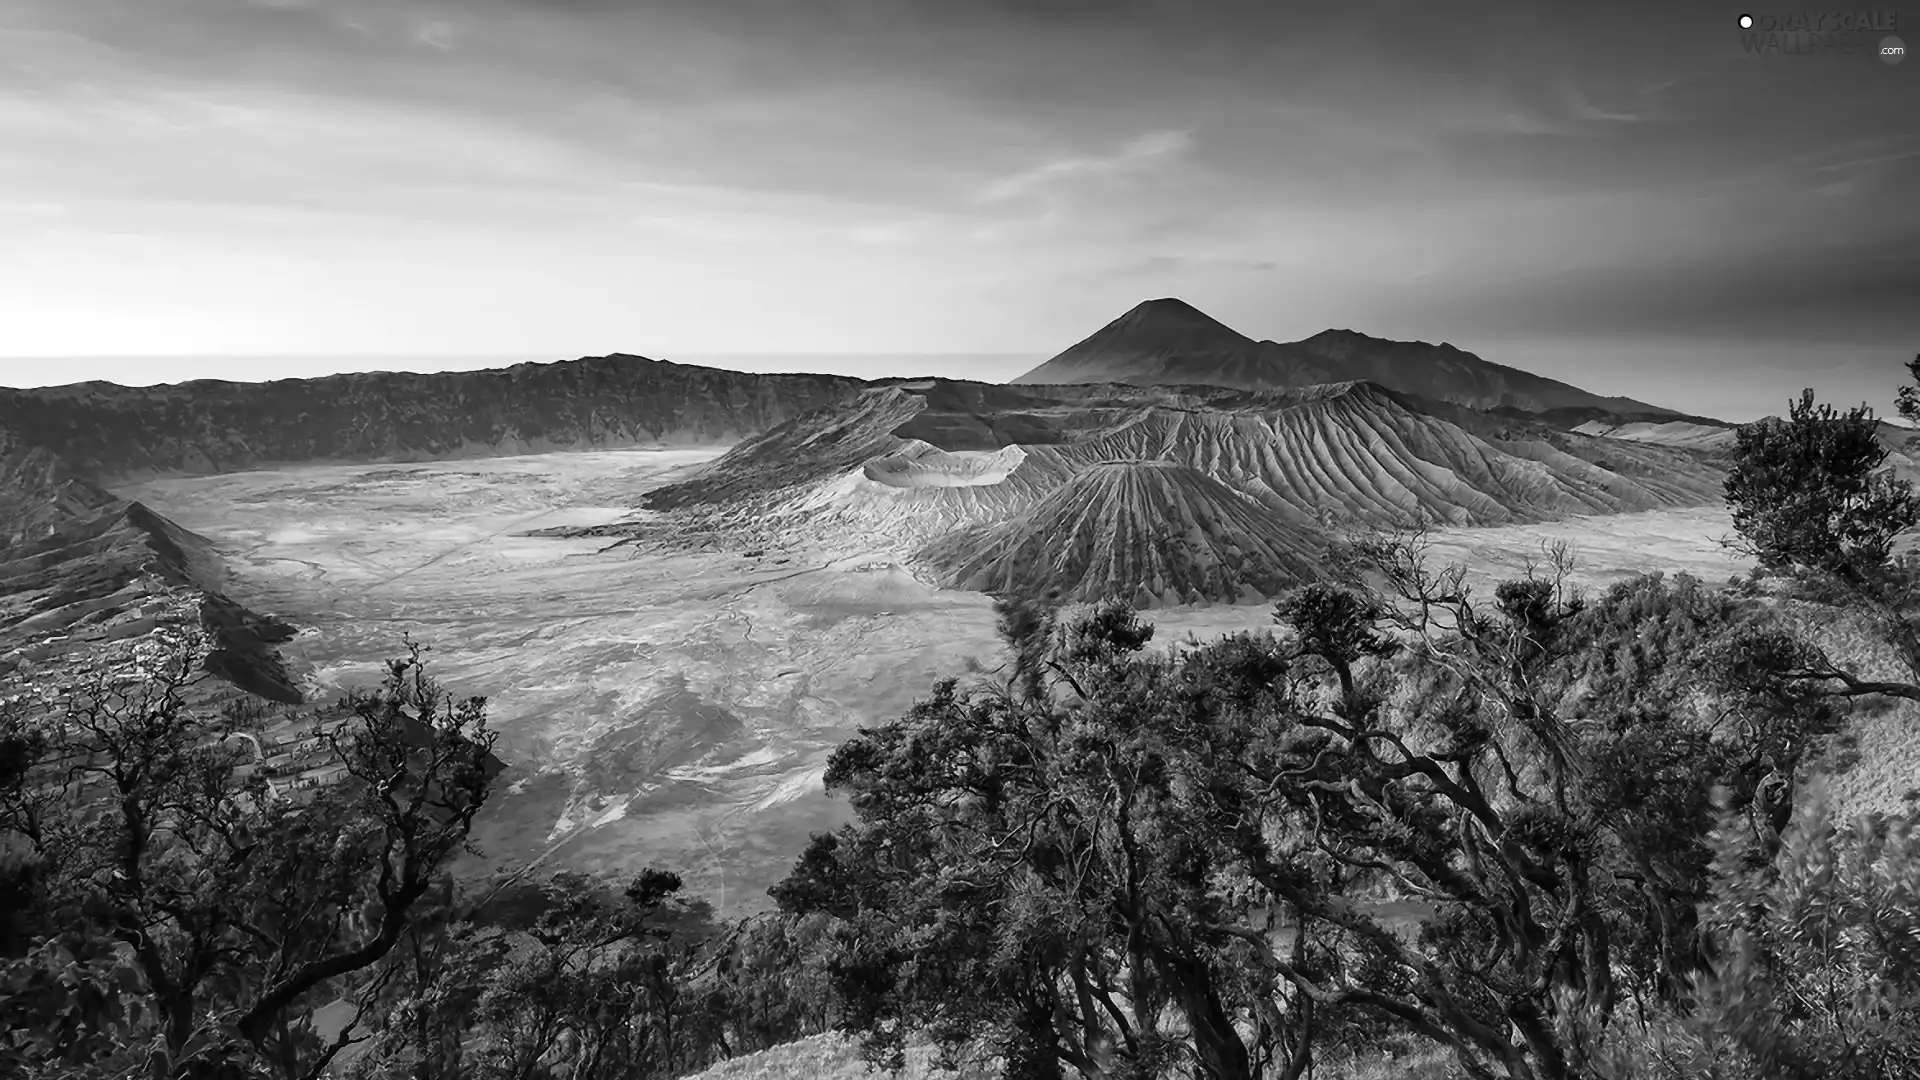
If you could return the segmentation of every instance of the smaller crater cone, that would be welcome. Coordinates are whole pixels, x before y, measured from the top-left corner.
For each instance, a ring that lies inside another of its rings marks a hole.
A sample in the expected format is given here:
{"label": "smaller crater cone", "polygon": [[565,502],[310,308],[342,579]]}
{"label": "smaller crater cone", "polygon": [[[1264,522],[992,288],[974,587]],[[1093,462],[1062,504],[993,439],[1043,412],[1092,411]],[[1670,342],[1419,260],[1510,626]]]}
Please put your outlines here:
{"label": "smaller crater cone", "polygon": [[918,555],[953,587],[1021,597],[1039,597],[1053,591],[1069,603],[1118,597],[1144,608],[1203,602],[1258,602],[1317,575],[1312,565],[1316,537],[1193,467],[1162,460],[1119,460],[1093,464],[1011,521],[952,534],[924,547]]}

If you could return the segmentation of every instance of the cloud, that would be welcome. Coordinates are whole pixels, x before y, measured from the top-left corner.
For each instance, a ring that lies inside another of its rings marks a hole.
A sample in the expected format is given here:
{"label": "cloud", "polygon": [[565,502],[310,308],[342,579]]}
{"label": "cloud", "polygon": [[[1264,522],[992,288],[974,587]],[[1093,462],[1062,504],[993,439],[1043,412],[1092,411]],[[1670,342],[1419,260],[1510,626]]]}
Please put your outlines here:
{"label": "cloud", "polygon": [[1567,108],[1577,119],[1590,122],[1633,123],[1645,120],[1646,116],[1641,113],[1607,109],[1596,104],[1571,84],[1564,84]]}
{"label": "cloud", "polygon": [[426,46],[443,51],[449,51],[455,48],[456,31],[451,23],[441,20],[428,20],[417,25],[414,31],[415,39]]}
{"label": "cloud", "polygon": [[1895,135],[1853,141],[1796,159],[1795,163],[1803,166],[1815,173],[1850,172],[1912,159],[1920,156],[1920,135],[1904,133]]}
{"label": "cloud", "polygon": [[[316,290],[405,277],[444,281],[445,309],[369,290],[351,335],[292,292],[260,333],[441,351],[514,333],[529,341],[583,325],[608,279],[642,281],[675,301],[641,312],[607,307],[600,334],[673,322],[702,347],[702,324],[807,351],[912,340],[954,348],[1055,343],[1144,293],[1288,309],[1304,334],[1332,322],[1385,330],[1396,305],[1440,326],[1576,329],[1739,326],[1836,275],[1872,302],[1845,311],[1890,324],[1912,279],[1892,257],[1805,262],[1809,245],[1860,252],[1880,235],[1914,236],[1920,139],[1877,63],[1843,79],[1832,64],[1741,62],[1728,20],[1678,15],[1651,0],[1585,13],[1491,0],[1473,20],[1431,4],[1324,5],[1309,19],[1290,6],[1206,0],[459,0],[0,0],[0,141],[13,150],[0,174],[0,297],[50,296],[31,246],[70,231],[141,232],[179,242],[177,314],[158,309],[109,251],[68,250],[65,311],[136,309],[160,320],[152,335],[125,318],[125,336],[191,351],[233,306],[221,289],[254,281],[254,255],[307,267]],[[438,317],[493,281],[510,298],[527,266],[543,267],[541,301],[498,303],[467,321]],[[982,328],[963,313],[991,286],[1026,314]],[[9,338],[63,341],[76,323],[27,310],[37,321]],[[766,299],[816,290],[818,308],[776,321]],[[1750,277],[1758,264],[1804,270],[1778,282]],[[1574,265],[1587,271],[1529,291],[1524,284]]]}
{"label": "cloud", "polygon": [[1190,131],[1161,130],[1146,133],[1127,141],[1112,154],[1101,156],[1080,156],[1060,158],[991,183],[979,193],[978,201],[985,203],[1005,202],[1059,183],[1083,177],[1112,175],[1148,170],[1187,151],[1193,142]]}

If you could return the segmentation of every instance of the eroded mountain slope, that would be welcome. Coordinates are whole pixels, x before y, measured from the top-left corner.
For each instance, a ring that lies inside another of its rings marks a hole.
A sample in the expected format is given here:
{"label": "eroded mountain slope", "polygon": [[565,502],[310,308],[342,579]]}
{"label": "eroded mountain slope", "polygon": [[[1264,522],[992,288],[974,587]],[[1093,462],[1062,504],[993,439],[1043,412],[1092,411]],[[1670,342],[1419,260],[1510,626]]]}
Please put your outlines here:
{"label": "eroded mountain slope", "polygon": [[[1118,460],[1182,465],[1233,492],[1271,526],[1307,535],[1328,525],[1394,525],[1417,521],[1488,525],[1701,504],[1719,497],[1720,470],[1710,454],[1568,433],[1540,424],[1350,382],[1265,392],[1203,387],[1040,386],[979,392],[976,384],[927,381],[869,390],[839,408],[809,413],[737,447],[694,477],[648,494],[648,507],[672,512],[666,518],[602,531],[700,537],[702,543],[757,548],[804,542],[843,552],[878,549],[911,560],[948,586],[994,578],[985,545],[1010,543],[997,529],[1030,512],[1089,471]],[[1129,531],[1124,544],[1142,549],[1113,565],[1153,567],[1155,544],[1176,545],[1188,526],[1176,518],[1165,532]],[[1130,596],[1133,587],[1096,574],[1090,579],[1069,561],[1039,560],[1061,589],[1080,589],[1086,579]],[[1009,436],[995,409],[1015,410],[1032,442],[1001,442]],[[1244,583],[1195,589],[1209,599],[1240,599]],[[1095,485],[1082,498],[1132,488]],[[996,578],[1024,586],[1026,576]]]}
{"label": "eroded mountain slope", "polygon": [[1256,602],[1318,575],[1313,563],[1321,543],[1314,530],[1290,524],[1246,496],[1193,467],[1166,460],[1099,461],[1080,472],[1025,511],[1000,524],[955,532],[918,551],[917,558],[959,588],[998,594],[1038,595],[1055,589],[1068,602],[1118,597],[1144,608],[1211,602]]}
{"label": "eroded mountain slope", "polygon": [[37,508],[24,488],[13,491],[14,509],[37,523],[32,538],[0,547],[0,674],[16,687],[33,687],[49,693],[97,673],[136,666],[156,637],[178,645],[195,638],[209,672],[242,690],[281,704],[298,704],[304,696],[276,650],[296,632],[288,623],[258,614],[227,596],[231,578],[211,543],[139,503],[104,495],[76,505],[66,502],[75,482],[63,481],[41,496],[59,501],[58,513]]}

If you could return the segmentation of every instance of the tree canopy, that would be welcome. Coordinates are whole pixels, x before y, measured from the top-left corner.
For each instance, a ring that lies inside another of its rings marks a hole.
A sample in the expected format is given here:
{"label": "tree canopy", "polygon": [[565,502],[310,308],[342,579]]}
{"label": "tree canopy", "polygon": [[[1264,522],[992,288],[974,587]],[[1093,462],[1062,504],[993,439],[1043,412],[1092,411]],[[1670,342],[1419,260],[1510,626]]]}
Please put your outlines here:
{"label": "tree canopy", "polygon": [[832,757],[826,784],[846,794],[859,821],[816,839],[775,895],[789,911],[834,913],[859,930],[835,967],[854,1022],[878,1060],[897,1062],[902,1034],[917,1029],[1001,1060],[1007,1077],[1114,1076],[1294,1077],[1341,1043],[1402,1029],[1453,1049],[1468,1075],[1560,1080],[1590,1072],[1583,1025],[1607,1025],[1627,1003],[1679,1002],[1705,964],[1696,910],[1707,894],[1716,789],[1756,832],[1778,837],[1788,777],[1836,731],[1837,713],[1775,664],[1764,618],[1687,579],[1640,578],[1589,601],[1567,589],[1562,565],[1501,586],[1483,608],[1455,575],[1427,569],[1418,535],[1371,537],[1344,552],[1348,582],[1307,586],[1276,605],[1281,632],[1147,651],[1150,629],[1117,604],[1077,614],[1008,611],[1016,668],[1000,686],[940,685],[903,720],[864,731]]}
{"label": "tree canopy", "polygon": [[256,1075],[315,1078],[354,1036],[364,1008],[328,1040],[316,1033],[313,1010],[333,1000],[366,1007],[379,989],[365,979],[396,946],[462,846],[498,769],[480,698],[454,702],[425,677],[416,651],[391,663],[384,686],[346,699],[343,725],[316,730],[344,775],[303,801],[271,798],[263,775],[242,773],[245,757],[220,721],[189,705],[188,691],[200,677],[198,658],[182,650],[151,676],[119,683],[105,677],[70,696],[55,716],[7,715],[2,736],[14,752],[0,791],[0,831],[11,850],[11,887],[20,900],[0,982],[11,1038],[0,1057],[22,1075],[197,1077]]}

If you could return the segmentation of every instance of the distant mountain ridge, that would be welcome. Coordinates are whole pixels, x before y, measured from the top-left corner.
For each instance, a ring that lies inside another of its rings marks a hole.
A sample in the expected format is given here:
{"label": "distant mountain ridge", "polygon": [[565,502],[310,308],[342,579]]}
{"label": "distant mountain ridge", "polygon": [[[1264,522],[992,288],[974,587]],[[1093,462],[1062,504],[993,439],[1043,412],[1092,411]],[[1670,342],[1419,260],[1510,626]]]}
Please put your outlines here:
{"label": "distant mountain ridge", "polygon": [[1483,410],[1514,409],[1530,413],[1580,408],[1643,418],[1678,413],[1629,398],[1598,395],[1563,382],[1490,361],[1447,344],[1391,341],[1344,329],[1330,329],[1298,342],[1252,340],[1178,298],[1163,298],[1145,301],[1053,358],[1010,381],[1017,385],[1110,382],[1146,385],[1200,384],[1258,390],[1297,388],[1321,383],[1367,381],[1394,390]]}
{"label": "distant mountain ridge", "polygon": [[438,459],[577,449],[735,442],[868,385],[863,379],[817,374],[753,374],[612,354],[569,361],[474,371],[354,373],[257,383],[206,380],[137,388],[97,382],[31,389],[0,389],[0,453],[41,448],[62,460],[73,475],[98,483],[160,475],[210,473],[301,462]]}

